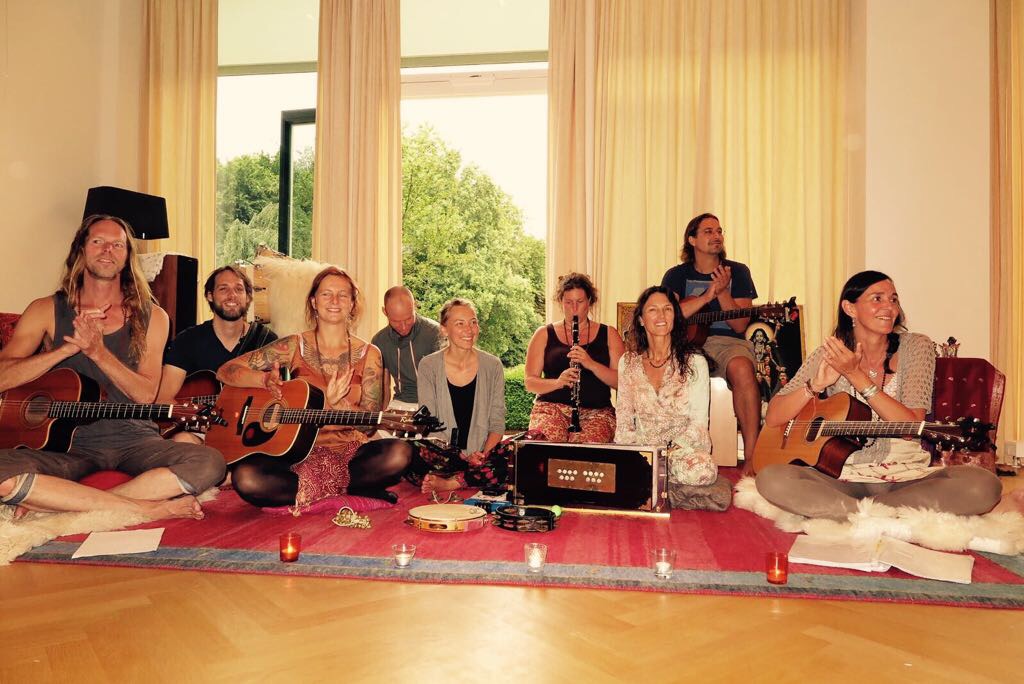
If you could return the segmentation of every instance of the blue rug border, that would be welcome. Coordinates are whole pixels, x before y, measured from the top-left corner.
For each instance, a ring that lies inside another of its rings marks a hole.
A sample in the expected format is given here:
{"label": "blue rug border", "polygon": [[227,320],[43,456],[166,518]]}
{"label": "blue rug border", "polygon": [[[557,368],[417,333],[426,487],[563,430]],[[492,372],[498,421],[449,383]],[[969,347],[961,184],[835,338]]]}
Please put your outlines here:
{"label": "blue rug border", "polygon": [[[281,563],[276,552],[195,547],[162,547],[150,553],[70,559],[81,543],[52,541],[23,555],[19,560],[80,565],[134,567],[381,580],[430,583],[453,583],[639,590],[689,594],[751,595],[777,597],[851,599],[998,608],[1024,609],[1024,585],[981,583],[966,585],[922,579],[888,578],[879,573],[860,575],[827,575],[790,571],[788,585],[769,585],[760,572],[677,570],[669,579],[656,579],[649,568],[548,563],[541,574],[527,573],[524,562],[415,559],[409,569],[392,568],[391,558],[304,553],[296,563]],[[981,554],[1020,577],[1024,577],[1024,558]]]}

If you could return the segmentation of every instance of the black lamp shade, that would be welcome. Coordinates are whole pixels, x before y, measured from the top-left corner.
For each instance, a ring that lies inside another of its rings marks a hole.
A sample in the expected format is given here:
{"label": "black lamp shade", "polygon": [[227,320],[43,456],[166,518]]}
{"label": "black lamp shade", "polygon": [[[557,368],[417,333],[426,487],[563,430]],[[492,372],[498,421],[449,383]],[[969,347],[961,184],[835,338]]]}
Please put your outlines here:
{"label": "black lamp shade", "polygon": [[91,188],[88,192],[83,218],[96,214],[105,214],[124,219],[132,229],[133,236],[139,239],[160,239],[169,237],[166,203],[165,198],[109,186]]}

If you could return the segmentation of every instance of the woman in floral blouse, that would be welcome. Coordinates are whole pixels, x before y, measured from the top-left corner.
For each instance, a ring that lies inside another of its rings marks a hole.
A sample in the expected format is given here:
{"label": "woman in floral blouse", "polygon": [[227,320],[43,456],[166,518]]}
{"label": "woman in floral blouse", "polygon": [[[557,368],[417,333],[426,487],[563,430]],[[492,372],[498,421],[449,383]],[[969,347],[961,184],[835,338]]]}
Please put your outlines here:
{"label": "woman in floral blouse", "polygon": [[717,470],[710,456],[711,442],[708,430],[710,393],[709,368],[706,358],[686,341],[686,326],[677,301],[667,288],[656,286],[647,288],[640,296],[633,314],[629,350],[620,359],[615,442],[619,444],[671,445],[669,456],[669,480],[680,484],[705,485],[713,483],[717,477]]}

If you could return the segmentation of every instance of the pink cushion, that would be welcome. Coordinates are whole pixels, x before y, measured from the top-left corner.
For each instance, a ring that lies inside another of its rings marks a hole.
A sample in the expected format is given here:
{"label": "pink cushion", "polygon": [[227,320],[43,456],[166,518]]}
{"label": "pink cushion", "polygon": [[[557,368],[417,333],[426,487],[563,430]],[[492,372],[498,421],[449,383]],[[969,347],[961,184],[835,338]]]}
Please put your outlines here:
{"label": "pink cushion", "polygon": [[[335,513],[342,507],[350,507],[356,512],[366,512],[388,508],[394,505],[384,500],[376,498],[351,495],[341,495],[324,498],[309,505],[302,509],[302,514],[314,514],[327,511]],[[292,515],[292,507],[288,506],[262,508],[263,513]]]}
{"label": "pink cushion", "polygon": [[91,474],[80,480],[80,484],[90,486],[98,489],[107,490],[127,482],[133,478],[126,473],[112,470],[102,470]]}

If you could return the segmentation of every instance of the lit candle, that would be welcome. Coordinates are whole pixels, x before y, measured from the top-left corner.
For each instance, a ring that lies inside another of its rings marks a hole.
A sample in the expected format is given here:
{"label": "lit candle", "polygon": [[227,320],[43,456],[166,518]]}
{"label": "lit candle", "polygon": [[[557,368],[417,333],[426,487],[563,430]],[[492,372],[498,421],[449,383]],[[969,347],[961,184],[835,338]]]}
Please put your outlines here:
{"label": "lit candle", "polygon": [[405,568],[409,566],[415,554],[416,549],[415,545],[407,544],[393,544],[392,548],[395,568]]}
{"label": "lit candle", "polygon": [[651,557],[655,576],[660,579],[666,579],[671,577],[676,554],[675,550],[664,548],[659,548],[651,551]]}
{"label": "lit candle", "polygon": [[532,573],[537,573],[541,572],[544,566],[547,548],[546,545],[538,543],[526,543],[524,547],[525,558],[528,571]]}
{"label": "lit candle", "polygon": [[299,557],[301,549],[301,534],[290,532],[281,535],[279,539],[279,556],[281,562],[295,562]]}
{"label": "lit candle", "polygon": [[779,585],[788,583],[788,555],[780,552],[768,552],[766,555],[766,579],[768,583]]}

